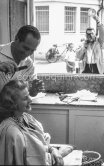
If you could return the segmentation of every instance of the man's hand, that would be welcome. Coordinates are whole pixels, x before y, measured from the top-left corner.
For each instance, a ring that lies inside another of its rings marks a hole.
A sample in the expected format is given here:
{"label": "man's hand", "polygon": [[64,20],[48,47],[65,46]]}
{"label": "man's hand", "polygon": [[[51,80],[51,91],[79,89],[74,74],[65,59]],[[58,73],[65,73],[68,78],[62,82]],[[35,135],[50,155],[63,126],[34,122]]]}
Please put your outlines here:
{"label": "man's hand", "polygon": [[88,41],[86,40],[83,45],[85,50],[86,49],[88,48]]}
{"label": "man's hand", "polygon": [[100,22],[99,17],[96,15],[94,15],[92,16],[95,21]]}
{"label": "man's hand", "polygon": [[96,22],[98,26],[100,24],[100,20],[98,16],[94,15],[96,16],[93,16],[93,18]]}
{"label": "man's hand", "polygon": [[29,88],[30,96],[34,97],[35,96],[40,92],[44,92],[45,90],[43,81],[38,79],[36,79],[31,82],[29,82]]}
{"label": "man's hand", "polygon": [[0,71],[5,73],[6,74],[10,73],[13,74],[14,74],[17,68],[17,67],[16,63],[11,61],[12,62],[9,61],[5,61],[7,62],[0,62]]}
{"label": "man's hand", "polygon": [[74,70],[75,64],[75,62],[67,61],[67,66],[68,66]]}

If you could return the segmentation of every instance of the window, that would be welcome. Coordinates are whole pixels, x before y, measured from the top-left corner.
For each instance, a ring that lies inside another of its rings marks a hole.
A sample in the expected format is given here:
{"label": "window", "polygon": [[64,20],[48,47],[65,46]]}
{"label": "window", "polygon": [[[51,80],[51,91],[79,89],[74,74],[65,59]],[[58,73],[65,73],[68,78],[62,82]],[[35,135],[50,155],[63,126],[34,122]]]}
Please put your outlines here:
{"label": "window", "polygon": [[[83,45],[86,38],[85,32],[87,27],[91,26],[92,24],[94,28],[96,31],[96,23],[92,18],[88,16],[88,11],[90,7],[88,3],[86,1],[82,4],[76,0],[73,3],[73,0],[67,2],[67,3],[63,0],[63,3],[59,3],[59,1],[55,1],[55,3],[54,3],[50,1],[37,1],[37,0],[32,4],[34,4],[33,9],[34,16],[33,17],[33,25],[37,27],[39,30],[41,34],[41,41],[36,51],[34,51],[34,58],[35,60],[34,65],[36,62],[36,69],[37,73],[67,73],[67,64],[64,59],[65,52],[63,53],[65,46],[69,43],[73,43],[74,45],[74,49],[75,51]],[[49,50],[55,46],[52,45],[56,45],[58,46],[59,54],[55,54],[55,58],[52,54],[49,54]],[[47,59],[48,55],[52,62],[56,57],[58,57],[56,63],[50,63]],[[82,70],[83,65],[81,60],[78,65],[78,61],[74,64],[77,66],[79,65]],[[97,11],[97,6],[93,3],[93,8],[96,8]],[[72,74],[76,72],[74,70],[74,72]],[[85,40],[80,40],[83,39]]]}
{"label": "window", "polygon": [[36,6],[36,26],[39,30],[41,33],[49,33],[49,6]]}
{"label": "window", "polygon": [[75,25],[76,21],[76,8],[74,7],[65,7],[65,32],[75,32],[75,27],[76,23]]}
{"label": "window", "polygon": [[80,32],[85,32],[87,27],[89,26],[89,21],[88,12],[89,8],[81,8],[80,11]]}

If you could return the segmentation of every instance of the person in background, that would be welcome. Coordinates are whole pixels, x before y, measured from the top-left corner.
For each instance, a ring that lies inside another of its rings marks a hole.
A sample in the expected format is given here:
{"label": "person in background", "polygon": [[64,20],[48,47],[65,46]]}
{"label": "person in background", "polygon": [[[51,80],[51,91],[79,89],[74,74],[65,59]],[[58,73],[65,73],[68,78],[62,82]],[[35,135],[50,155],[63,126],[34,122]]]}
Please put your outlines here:
{"label": "person in background", "polygon": [[[36,96],[38,93],[39,92],[43,90],[44,92],[44,84],[41,80],[37,79],[37,74],[36,76],[35,68],[33,64],[33,59],[32,61],[31,56],[37,48],[40,42],[41,38],[39,30],[35,27],[31,25],[25,25],[19,29],[15,37],[15,40],[9,43],[0,46],[0,91],[1,91],[3,87],[9,80],[17,78],[18,79],[28,80],[30,87],[29,91],[31,96]],[[18,71],[17,68],[22,66],[26,66],[27,68],[23,70]]]}
{"label": "person in background", "polygon": [[91,17],[96,21],[97,25],[97,28],[99,33],[99,37],[97,37],[94,29],[90,27],[86,29],[86,39],[82,47],[78,50],[77,49],[76,56],[79,60],[82,60],[83,64],[82,74],[83,73],[88,73],[99,74],[103,74],[104,70],[103,57],[104,41],[104,27],[100,22],[98,16],[94,15]]}
{"label": "person in background", "polygon": [[3,109],[0,113],[0,121],[1,119],[0,128],[0,165],[40,165],[44,166],[49,165],[58,165],[62,166],[64,165],[63,158],[64,157],[70,153],[73,149],[73,147],[66,147],[58,150],[58,149],[51,146],[50,142],[50,138],[51,138],[49,133],[45,133],[42,124],[38,121],[30,114],[31,110],[31,98],[29,94],[27,81],[25,82],[21,80],[12,80],[6,84],[5,85],[2,90],[0,94],[0,104]]}
{"label": "person in background", "polygon": [[66,67],[67,72],[72,73],[75,71],[75,61],[76,55],[74,49],[73,50],[74,46],[73,43],[70,43],[69,46],[68,52],[67,52],[65,57]]}

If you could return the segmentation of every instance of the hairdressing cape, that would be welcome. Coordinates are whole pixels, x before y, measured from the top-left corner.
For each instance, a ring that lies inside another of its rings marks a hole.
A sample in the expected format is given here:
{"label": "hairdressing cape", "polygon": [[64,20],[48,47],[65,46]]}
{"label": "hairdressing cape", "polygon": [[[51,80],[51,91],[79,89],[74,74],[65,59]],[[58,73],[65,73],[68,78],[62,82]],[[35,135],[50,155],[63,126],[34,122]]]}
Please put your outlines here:
{"label": "hairdressing cape", "polygon": [[20,127],[12,118],[9,118],[3,121],[0,126],[0,165],[51,165],[51,157],[49,152],[48,154],[48,148],[44,139],[44,133],[43,128],[40,122],[39,122],[32,116],[30,114],[24,113],[23,115],[23,119],[25,124],[25,128],[24,126]]}

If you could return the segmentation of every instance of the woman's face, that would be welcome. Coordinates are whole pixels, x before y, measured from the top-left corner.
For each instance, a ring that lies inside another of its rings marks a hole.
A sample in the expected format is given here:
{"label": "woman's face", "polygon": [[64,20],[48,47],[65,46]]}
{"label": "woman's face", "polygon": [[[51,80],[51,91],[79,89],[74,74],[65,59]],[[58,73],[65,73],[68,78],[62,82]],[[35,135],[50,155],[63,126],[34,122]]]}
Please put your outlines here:
{"label": "woman's face", "polygon": [[19,92],[18,96],[16,100],[17,107],[18,111],[24,113],[22,112],[27,112],[31,111],[31,103],[32,101],[29,94],[28,88],[26,88],[20,91]]}

